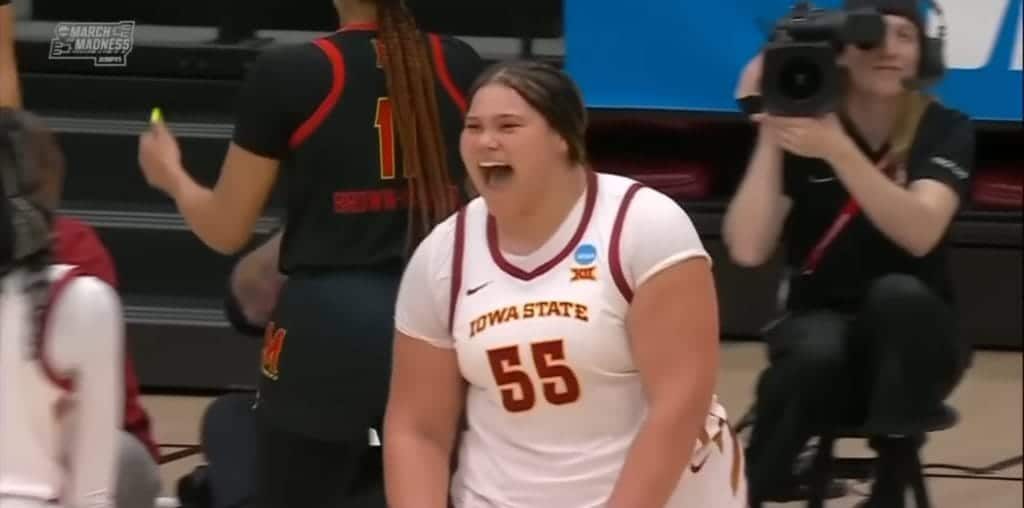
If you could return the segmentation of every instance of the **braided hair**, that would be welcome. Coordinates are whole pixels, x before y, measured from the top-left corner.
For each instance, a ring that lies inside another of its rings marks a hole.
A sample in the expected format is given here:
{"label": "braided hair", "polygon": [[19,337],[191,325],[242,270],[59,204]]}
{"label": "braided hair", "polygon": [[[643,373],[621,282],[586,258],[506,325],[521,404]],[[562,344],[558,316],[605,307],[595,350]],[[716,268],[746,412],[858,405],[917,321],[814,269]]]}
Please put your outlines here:
{"label": "braided hair", "polygon": [[453,191],[449,172],[447,154],[440,126],[440,114],[435,92],[435,80],[431,58],[424,39],[414,19],[402,0],[376,0],[379,22],[379,36],[382,47],[381,58],[393,107],[398,137],[401,141],[403,170],[407,178],[411,203],[408,242],[410,252],[435,225],[441,222],[457,209],[459,199]]}

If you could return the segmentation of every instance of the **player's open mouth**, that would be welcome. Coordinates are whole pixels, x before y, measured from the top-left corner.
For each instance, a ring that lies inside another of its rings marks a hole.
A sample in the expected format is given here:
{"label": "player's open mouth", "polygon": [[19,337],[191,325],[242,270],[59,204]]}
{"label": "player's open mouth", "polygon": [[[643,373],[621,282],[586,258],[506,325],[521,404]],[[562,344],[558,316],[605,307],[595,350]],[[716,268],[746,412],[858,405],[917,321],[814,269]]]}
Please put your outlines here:
{"label": "player's open mouth", "polygon": [[478,165],[482,172],[485,181],[488,185],[499,184],[509,180],[513,174],[513,168],[509,165],[503,162],[491,161],[486,162],[482,162]]}

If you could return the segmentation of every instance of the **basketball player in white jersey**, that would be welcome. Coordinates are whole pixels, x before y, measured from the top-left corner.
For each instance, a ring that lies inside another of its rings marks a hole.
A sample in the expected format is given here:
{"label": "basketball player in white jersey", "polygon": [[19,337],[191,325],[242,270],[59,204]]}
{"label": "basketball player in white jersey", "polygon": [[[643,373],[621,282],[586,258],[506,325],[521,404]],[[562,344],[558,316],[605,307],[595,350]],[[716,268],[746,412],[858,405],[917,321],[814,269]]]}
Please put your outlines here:
{"label": "basketball player in white jersey", "polygon": [[74,266],[49,264],[51,211],[44,206],[40,193],[42,162],[56,145],[30,114],[0,108],[0,508],[112,508],[123,392],[122,319],[119,299],[111,287],[94,277],[79,276]]}
{"label": "basketball player in white jersey", "polygon": [[741,450],[713,393],[718,362],[718,315],[710,260],[688,216],[669,197],[622,177],[594,173],[586,167],[584,148],[585,110],[577,88],[563,72],[537,62],[512,62],[491,67],[474,87],[461,141],[462,157],[481,196],[440,226],[418,247],[405,272],[397,304],[394,372],[383,441],[388,501],[391,508],[661,508],[741,508],[747,503]]}

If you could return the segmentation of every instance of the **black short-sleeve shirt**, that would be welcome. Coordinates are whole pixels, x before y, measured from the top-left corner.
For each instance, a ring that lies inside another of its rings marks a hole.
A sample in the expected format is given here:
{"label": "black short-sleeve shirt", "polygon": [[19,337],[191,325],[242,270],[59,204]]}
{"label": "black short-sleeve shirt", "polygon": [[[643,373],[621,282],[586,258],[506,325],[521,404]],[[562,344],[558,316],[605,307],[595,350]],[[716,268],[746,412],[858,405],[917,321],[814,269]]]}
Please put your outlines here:
{"label": "black short-sleeve shirt", "polygon": [[[238,97],[233,143],[253,153],[282,161],[281,179],[287,190],[286,230],[282,240],[281,268],[284,273],[401,265],[406,252],[409,195],[386,77],[379,60],[377,29],[372,26],[349,27],[312,42],[267,50],[252,63]],[[466,176],[457,148],[469,86],[484,67],[480,56],[466,43],[453,37],[424,34],[432,65],[440,124],[453,183],[461,183]]]}
{"label": "black short-sleeve shirt", "polygon": [[[947,268],[948,249],[946,237],[930,252],[919,259],[888,239],[863,213],[859,213],[829,246],[813,275],[802,275],[801,271],[810,253],[833,223],[851,196],[831,167],[824,160],[799,157],[787,152],[784,157],[784,193],[794,202],[784,228],[785,260],[791,272],[787,305],[789,309],[828,308],[849,312],[859,308],[871,282],[886,274],[901,273],[916,276],[944,300],[952,302],[953,296]],[[967,202],[974,161],[975,139],[972,122],[960,112],[933,101],[924,112],[905,164],[906,186],[920,179],[932,179],[947,185],[960,196],[961,208]],[[874,152],[847,120],[843,119],[843,127],[870,160],[878,163],[888,150],[887,145]]]}

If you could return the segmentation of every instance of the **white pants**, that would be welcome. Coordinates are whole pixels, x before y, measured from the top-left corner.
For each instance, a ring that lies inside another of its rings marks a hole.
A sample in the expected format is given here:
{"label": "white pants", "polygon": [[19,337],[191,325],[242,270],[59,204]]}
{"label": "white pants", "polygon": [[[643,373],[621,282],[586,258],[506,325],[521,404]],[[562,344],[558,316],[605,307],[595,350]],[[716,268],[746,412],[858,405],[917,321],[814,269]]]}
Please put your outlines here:
{"label": "white pants", "polygon": [[45,501],[24,498],[0,497],[0,508],[61,508],[61,506],[57,504],[49,503]]}

